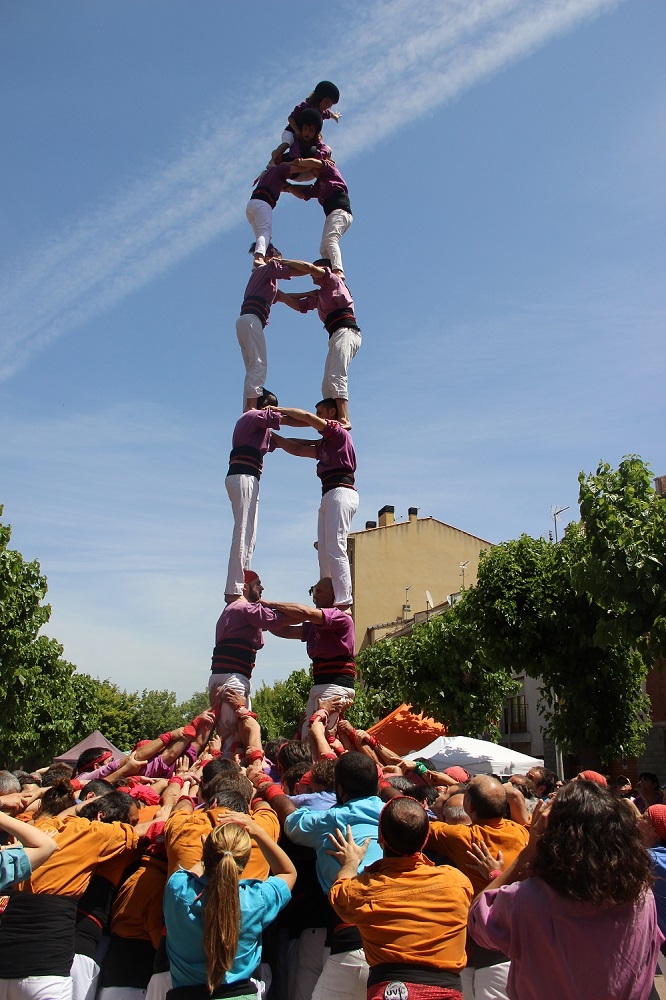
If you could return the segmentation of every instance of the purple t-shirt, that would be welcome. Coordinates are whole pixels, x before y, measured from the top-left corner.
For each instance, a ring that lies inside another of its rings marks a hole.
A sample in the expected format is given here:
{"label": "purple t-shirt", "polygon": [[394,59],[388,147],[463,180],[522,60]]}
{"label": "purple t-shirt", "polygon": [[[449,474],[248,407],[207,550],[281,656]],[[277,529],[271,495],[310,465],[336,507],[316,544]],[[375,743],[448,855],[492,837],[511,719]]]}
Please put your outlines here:
{"label": "purple t-shirt", "polygon": [[269,307],[276,302],[278,287],[278,279],[289,279],[293,276],[291,269],[280,261],[276,259],[272,259],[263,265],[254,268],[244,294],[244,302],[249,298],[257,297],[263,299]]}
{"label": "purple t-shirt", "polygon": [[[317,139],[308,141],[301,138],[295,137],[294,141],[291,146],[287,154],[291,160],[299,158],[308,158],[313,157],[323,161],[331,158],[332,149],[322,141]],[[314,148],[315,152],[311,152]]]}
{"label": "purple t-shirt", "polygon": [[250,644],[256,651],[264,646],[262,631],[274,625],[283,623],[283,615],[259,604],[241,600],[237,600],[227,605],[217,622],[215,638],[216,644],[223,640],[240,639]]}
{"label": "purple t-shirt", "polygon": [[336,470],[347,470],[354,474],[357,467],[355,452],[351,436],[337,421],[327,420],[326,426],[322,432],[322,440],[316,443],[315,449],[317,460],[317,476],[323,480],[327,473]]}
{"label": "purple t-shirt", "polygon": [[508,996],[528,1000],[560,1000],[564,997],[599,998],[611,997],[615,1000],[642,1000],[650,994],[662,937],[658,928],[654,898],[650,889],[635,903],[599,907],[562,896],[541,879],[534,877],[481,893],[473,903],[469,914],[468,932],[481,947],[503,951],[511,960],[507,989]]}
{"label": "purple t-shirt", "polygon": [[354,304],[352,296],[343,279],[338,275],[333,273],[328,267],[324,267],[325,275],[321,282],[318,291],[305,294],[299,301],[299,309],[303,314],[316,308],[321,319],[324,324],[328,315],[337,310],[346,309],[353,313],[354,309]]}
{"label": "purple t-shirt", "polygon": [[[301,115],[304,110],[307,109],[313,108],[319,111],[324,121],[332,118],[330,109],[322,111],[320,110],[318,101],[307,99],[296,106],[288,117],[293,119],[299,129],[301,128]],[[292,127],[288,124],[286,127],[287,130],[292,131]]]}
{"label": "purple t-shirt", "polygon": [[305,642],[308,655],[312,658],[335,658],[345,656],[354,659],[355,640],[354,623],[351,615],[337,608],[320,609],[324,618],[324,623],[318,624],[307,622],[303,623],[301,639]]}
{"label": "purple t-shirt", "polygon": [[267,169],[261,176],[255,189],[252,198],[258,191],[267,192],[272,198],[273,204],[277,202],[283,189],[284,181],[290,176],[291,168],[291,164],[287,161]]}
{"label": "purple t-shirt", "polygon": [[341,192],[347,194],[348,189],[344,179],[334,163],[328,159],[323,161],[322,165],[317,178],[314,183],[305,194],[305,201],[315,197],[322,206],[333,195]]}
{"label": "purple t-shirt", "polygon": [[269,449],[271,438],[271,429],[280,429],[281,415],[279,411],[266,409],[254,409],[246,412],[239,418],[235,426],[232,439],[232,448],[249,447],[255,448],[265,455]]}

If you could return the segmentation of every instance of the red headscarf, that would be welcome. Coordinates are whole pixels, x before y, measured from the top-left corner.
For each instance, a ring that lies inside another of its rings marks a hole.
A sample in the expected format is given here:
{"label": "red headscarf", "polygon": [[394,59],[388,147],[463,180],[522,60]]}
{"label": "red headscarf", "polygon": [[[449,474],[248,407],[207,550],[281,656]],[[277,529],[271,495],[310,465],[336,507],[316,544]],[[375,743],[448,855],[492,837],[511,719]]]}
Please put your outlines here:
{"label": "red headscarf", "polygon": [[607,788],[607,781],[605,777],[598,772],[591,770],[586,770],[579,773],[579,777]]}

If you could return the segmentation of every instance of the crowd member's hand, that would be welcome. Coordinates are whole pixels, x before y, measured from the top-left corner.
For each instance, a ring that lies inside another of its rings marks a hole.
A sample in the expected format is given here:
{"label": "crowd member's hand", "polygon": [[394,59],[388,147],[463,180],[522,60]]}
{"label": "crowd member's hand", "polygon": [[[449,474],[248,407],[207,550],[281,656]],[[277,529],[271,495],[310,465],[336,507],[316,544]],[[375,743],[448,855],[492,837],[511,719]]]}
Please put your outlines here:
{"label": "crowd member's hand", "polygon": [[229,704],[235,711],[239,709],[247,706],[246,698],[238,692],[228,687],[223,694],[222,699]]}
{"label": "crowd member's hand", "polygon": [[371,841],[370,837],[366,838],[361,846],[355,843],[351,826],[347,825],[345,837],[339,828],[333,833],[327,835],[332,847],[325,852],[336,858],[343,867],[347,865],[354,866],[355,870],[363,859]]}
{"label": "crowd member's hand", "polygon": [[265,778],[266,774],[264,770],[264,760],[258,760],[252,762],[247,766],[246,773],[247,778],[251,781],[254,786],[257,787],[262,777]]}
{"label": "crowd member's hand", "polygon": [[535,852],[537,843],[543,835],[547,828],[550,814],[554,799],[550,797],[547,801],[539,800],[536,805],[533,813],[529,833],[529,838],[528,847]]}
{"label": "crowd member's hand", "polygon": [[174,770],[174,774],[182,777],[190,770],[191,762],[189,756],[183,755],[176,760]]}
{"label": "crowd member's hand", "polygon": [[466,852],[468,858],[467,867],[477,871],[489,881],[491,881],[491,873],[504,870],[504,856],[502,850],[498,851],[497,857],[493,857],[484,841],[471,844],[471,849]]}
{"label": "crowd member's hand", "polygon": [[201,712],[195,721],[197,730],[207,729],[213,727],[216,721],[216,717],[212,707]]}
{"label": "crowd member's hand", "polygon": [[18,815],[24,810],[31,800],[29,795],[19,792],[15,792],[0,796],[0,811],[4,812],[12,816]]}
{"label": "crowd member's hand", "polygon": [[327,699],[318,698],[318,709],[326,711],[329,715],[340,710],[344,700],[339,696],[335,696]]}
{"label": "crowd member's hand", "polygon": [[222,746],[222,741],[218,733],[214,733],[211,737],[208,744],[210,752],[221,752]]}
{"label": "crowd member's hand", "polygon": [[223,826],[232,823],[241,827],[254,837],[258,835],[262,836],[265,832],[248,814],[244,813],[230,811],[223,813],[217,813],[213,810],[216,825]]}

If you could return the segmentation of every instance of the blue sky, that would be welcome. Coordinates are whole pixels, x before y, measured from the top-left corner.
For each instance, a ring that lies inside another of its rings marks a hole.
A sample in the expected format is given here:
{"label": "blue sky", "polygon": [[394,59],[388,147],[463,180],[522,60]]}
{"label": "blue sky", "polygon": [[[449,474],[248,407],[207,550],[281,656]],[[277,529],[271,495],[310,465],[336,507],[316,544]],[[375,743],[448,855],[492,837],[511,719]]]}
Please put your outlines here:
{"label": "blue sky", "polygon": [[[277,143],[289,111],[324,77],[340,85],[342,120],[324,131],[350,189],[355,222],[342,241],[345,268],[364,343],[350,370],[351,406],[359,465],[359,529],[387,502],[404,518],[409,506],[493,541],[548,532],[552,505],[576,507],[578,472],[635,452],[664,474],[664,212],[666,68],[663,58],[666,6],[658,0],[444,0],[432,5],[403,0],[311,6],[302,21],[273,4],[112,0],[7,0],[0,9],[0,126],[4,146],[0,256],[0,498],[17,547],[47,573],[53,614],[49,629],[80,669],[134,689],[168,687],[185,697],[206,683],[215,622],[221,608],[231,519],[224,483],[231,432],[241,406],[243,372],[234,326],[251,262],[245,208],[252,181]],[[273,598],[304,599],[316,575],[317,483],[311,463],[279,453],[268,458],[262,484],[256,567]],[[269,385],[286,405],[310,406],[318,399],[327,340],[318,320],[277,306],[268,327]],[[286,256],[316,258],[323,219],[318,205],[284,197],[274,213],[274,239]],[[302,647],[270,638],[256,680],[280,678],[307,662]]]}

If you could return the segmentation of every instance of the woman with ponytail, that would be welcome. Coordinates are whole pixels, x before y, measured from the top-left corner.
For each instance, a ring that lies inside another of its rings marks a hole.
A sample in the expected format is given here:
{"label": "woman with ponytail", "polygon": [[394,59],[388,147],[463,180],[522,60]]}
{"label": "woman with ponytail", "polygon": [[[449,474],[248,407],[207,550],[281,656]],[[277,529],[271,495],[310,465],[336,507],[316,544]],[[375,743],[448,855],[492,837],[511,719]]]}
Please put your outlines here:
{"label": "woman with ponytail", "polygon": [[[180,869],[169,879],[164,896],[164,912],[173,987],[167,995],[168,1000],[204,1000],[209,997],[257,1000],[258,988],[252,976],[261,961],[261,934],[289,900],[296,877],[296,870],[287,856],[248,814],[228,812],[217,817],[217,825],[204,842],[202,861],[188,871]],[[252,836],[275,874],[264,881],[242,878],[252,845]]]}

